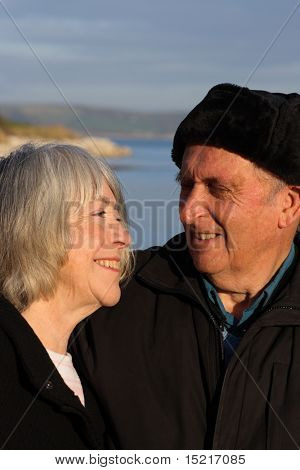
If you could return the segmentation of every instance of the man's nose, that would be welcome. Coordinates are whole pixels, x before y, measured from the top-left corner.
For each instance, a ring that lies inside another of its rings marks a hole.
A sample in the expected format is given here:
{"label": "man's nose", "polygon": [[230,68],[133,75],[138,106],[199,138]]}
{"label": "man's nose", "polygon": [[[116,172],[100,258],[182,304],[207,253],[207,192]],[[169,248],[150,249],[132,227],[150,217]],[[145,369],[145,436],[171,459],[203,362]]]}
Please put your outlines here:
{"label": "man's nose", "polygon": [[182,223],[188,225],[193,223],[197,218],[207,216],[208,214],[208,204],[207,199],[203,191],[197,189],[193,189],[188,195],[181,194],[180,196],[179,207],[180,219]]}

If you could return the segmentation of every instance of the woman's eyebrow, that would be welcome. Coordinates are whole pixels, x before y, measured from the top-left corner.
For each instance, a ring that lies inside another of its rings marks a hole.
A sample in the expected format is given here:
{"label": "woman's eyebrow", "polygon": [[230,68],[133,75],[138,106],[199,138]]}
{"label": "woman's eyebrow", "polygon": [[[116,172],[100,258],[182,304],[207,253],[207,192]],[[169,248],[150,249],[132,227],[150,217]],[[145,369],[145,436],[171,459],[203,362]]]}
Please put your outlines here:
{"label": "woman's eyebrow", "polygon": [[119,205],[117,203],[113,202],[108,198],[104,196],[100,196],[99,199],[99,201],[103,202],[105,205],[110,206],[115,210],[118,211],[119,209]]}

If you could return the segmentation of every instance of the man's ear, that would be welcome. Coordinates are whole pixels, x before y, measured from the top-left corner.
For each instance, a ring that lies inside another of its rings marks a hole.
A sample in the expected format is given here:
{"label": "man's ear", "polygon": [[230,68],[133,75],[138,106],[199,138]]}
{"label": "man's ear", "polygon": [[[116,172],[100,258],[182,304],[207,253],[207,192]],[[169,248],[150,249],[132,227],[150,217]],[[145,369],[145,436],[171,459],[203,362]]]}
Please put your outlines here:
{"label": "man's ear", "polygon": [[284,195],[282,203],[282,210],[279,219],[279,228],[285,228],[293,224],[294,224],[297,220],[299,224],[300,214],[300,186],[288,186]]}

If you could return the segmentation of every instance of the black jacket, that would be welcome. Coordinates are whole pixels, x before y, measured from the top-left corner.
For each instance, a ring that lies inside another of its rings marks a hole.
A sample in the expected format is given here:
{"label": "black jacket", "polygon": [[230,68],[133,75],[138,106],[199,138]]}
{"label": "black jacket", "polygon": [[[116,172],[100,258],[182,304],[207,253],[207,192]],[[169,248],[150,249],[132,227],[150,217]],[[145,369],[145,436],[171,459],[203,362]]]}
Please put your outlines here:
{"label": "black jacket", "polygon": [[103,309],[90,317],[86,324],[75,332],[78,336],[73,351],[103,404],[107,422],[113,433],[117,447],[127,449],[288,449],[300,448],[300,265],[298,259],[290,269],[263,311],[259,312],[241,341],[236,352],[240,358],[233,356],[224,375],[222,339],[218,324],[199,282],[199,273],[195,272],[182,235],[174,238],[165,247],[148,249],[140,254],[135,276],[124,290],[120,303],[115,308]]}
{"label": "black jacket", "polygon": [[96,449],[103,448],[104,425],[96,402],[88,388],[84,387],[86,408],[82,406],[79,400],[67,386],[54,366],[47,352],[29,325],[15,308],[2,297],[0,303],[0,449]]}

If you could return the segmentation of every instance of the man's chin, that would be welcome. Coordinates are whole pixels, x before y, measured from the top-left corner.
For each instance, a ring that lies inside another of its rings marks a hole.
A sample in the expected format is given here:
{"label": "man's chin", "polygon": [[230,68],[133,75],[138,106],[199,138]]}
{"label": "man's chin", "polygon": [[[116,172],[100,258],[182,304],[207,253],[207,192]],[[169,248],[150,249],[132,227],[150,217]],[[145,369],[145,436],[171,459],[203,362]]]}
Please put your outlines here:
{"label": "man's chin", "polygon": [[222,271],[222,267],[223,267],[220,262],[220,258],[216,254],[210,253],[199,253],[199,251],[189,250],[192,258],[193,263],[197,271],[207,274],[216,274]]}

